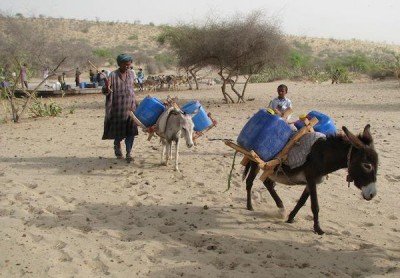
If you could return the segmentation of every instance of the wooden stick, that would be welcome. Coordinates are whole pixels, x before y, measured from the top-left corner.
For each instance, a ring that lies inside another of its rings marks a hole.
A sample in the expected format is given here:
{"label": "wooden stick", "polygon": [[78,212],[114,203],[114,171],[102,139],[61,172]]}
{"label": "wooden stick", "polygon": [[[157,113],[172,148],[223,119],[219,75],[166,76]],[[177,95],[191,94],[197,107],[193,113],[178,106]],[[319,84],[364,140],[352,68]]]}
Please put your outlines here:
{"label": "wooden stick", "polygon": [[243,166],[247,165],[247,163],[251,160],[247,157],[249,156],[244,156],[240,164]]}
{"label": "wooden stick", "polygon": [[283,119],[287,121],[287,118],[293,113],[293,109],[292,108],[288,108],[281,116]]}
{"label": "wooden stick", "polygon": [[98,71],[100,72],[100,70],[89,60],[88,59],[88,63]]}
{"label": "wooden stick", "polygon": [[265,163],[254,151],[248,151],[242,147],[234,143],[230,140],[224,140],[224,143],[230,147],[234,149],[248,157],[248,159],[249,159],[257,163],[258,163],[259,167],[263,168]]}
{"label": "wooden stick", "polygon": [[274,173],[274,169],[272,168],[270,169],[264,170],[263,174],[261,175],[259,179],[263,182],[271,175]]}
{"label": "wooden stick", "polygon": [[207,132],[213,128],[217,126],[217,121],[212,117],[211,113],[208,113],[207,115],[210,119],[212,123],[211,125],[204,130],[200,132],[197,132],[194,137],[193,140],[195,140],[202,136]]}
{"label": "wooden stick", "polygon": [[142,123],[141,122],[134,114],[133,111],[129,111],[129,115],[136,124],[144,129],[147,129],[147,127]]}

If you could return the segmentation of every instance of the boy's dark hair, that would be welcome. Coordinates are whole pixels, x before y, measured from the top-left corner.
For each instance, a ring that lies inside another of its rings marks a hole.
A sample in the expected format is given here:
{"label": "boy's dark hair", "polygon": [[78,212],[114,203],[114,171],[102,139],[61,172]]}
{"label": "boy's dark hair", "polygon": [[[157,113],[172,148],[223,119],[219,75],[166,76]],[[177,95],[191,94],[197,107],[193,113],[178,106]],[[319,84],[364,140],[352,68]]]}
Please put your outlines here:
{"label": "boy's dark hair", "polygon": [[286,85],[282,84],[278,86],[277,90],[278,92],[283,91],[288,92],[288,87]]}

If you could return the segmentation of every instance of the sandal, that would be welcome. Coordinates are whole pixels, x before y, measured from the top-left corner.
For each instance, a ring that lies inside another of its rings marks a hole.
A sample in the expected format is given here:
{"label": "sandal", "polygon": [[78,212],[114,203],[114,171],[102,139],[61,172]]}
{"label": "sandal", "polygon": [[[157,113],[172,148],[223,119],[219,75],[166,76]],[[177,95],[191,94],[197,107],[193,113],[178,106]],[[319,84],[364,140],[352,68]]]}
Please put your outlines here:
{"label": "sandal", "polygon": [[126,156],[126,161],[129,163],[134,160],[130,153],[127,153]]}
{"label": "sandal", "polygon": [[117,158],[118,159],[122,159],[123,155],[122,154],[121,147],[117,145],[114,145],[114,149],[115,155]]}

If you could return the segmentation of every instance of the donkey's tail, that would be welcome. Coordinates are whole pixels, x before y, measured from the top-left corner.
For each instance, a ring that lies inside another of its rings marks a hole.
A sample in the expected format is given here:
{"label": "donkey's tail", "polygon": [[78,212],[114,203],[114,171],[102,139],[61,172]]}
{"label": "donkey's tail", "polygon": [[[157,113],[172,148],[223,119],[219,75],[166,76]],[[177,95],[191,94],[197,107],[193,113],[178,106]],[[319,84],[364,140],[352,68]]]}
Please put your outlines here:
{"label": "donkey's tail", "polygon": [[242,174],[242,181],[244,181],[247,177],[250,171],[251,166],[250,159],[245,166]]}

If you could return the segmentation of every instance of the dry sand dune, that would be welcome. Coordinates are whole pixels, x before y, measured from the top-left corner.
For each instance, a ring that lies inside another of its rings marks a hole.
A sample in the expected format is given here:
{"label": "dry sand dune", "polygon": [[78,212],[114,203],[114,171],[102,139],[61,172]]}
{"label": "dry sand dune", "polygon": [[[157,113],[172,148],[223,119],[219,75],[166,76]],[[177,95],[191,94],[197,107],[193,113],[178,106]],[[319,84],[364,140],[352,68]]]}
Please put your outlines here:
{"label": "dry sand dune", "polygon": [[[238,158],[231,189],[225,192],[234,151],[223,144],[222,139],[236,139],[241,129],[251,115],[266,105],[275,94],[278,83],[251,84],[247,91],[249,97],[256,99],[240,105],[225,105],[218,86],[195,91],[165,92],[153,94],[163,100],[169,95],[178,95],[180,105],[197,98],[220,124],[200,139],[194,148],[188,150],[182,144],[180,155],[180,172],[174,172],[173,165],[159,166],[161,147],[157,139],[147,140],[147,135],[141,131],[134,144],[134,164],[113,158],[112,141],[101,141],[104,99],[102,95],[57,98],[64,108],[64,116],[55,118],[25,119],[19,124],[1,124],[0,141],[0,208],[1,226],[0,259],[1,277],[205,277],[400,277],[400,248],[399,199],[400,171],[398,161],[400,154],[400,89],[396,81],[384,81],[334,85],[288,82],[289,96],[295,104],[295,116],[315,109],[331,116],[339,128],[344,125],[357,134],[369,122],[380,158],[378,177],[378,195],[370,202],[362,200],[359,190],[353,186],[347,187],[345,169],[334,173],[319,188],[321,227],[327,232],[323,237],[312,233],[312,217],[309,201],[298,215],[294,224],[288,224],[279,218],[276,207],[257,179],[254,189],[262,194],[254,194],[254,213],[245,209],[245,185],[241,180]],[[278,185],[277,189],[288,210],[292,209],[304,187]],[[67,114],[73,108],[74,114]]]}

